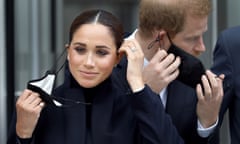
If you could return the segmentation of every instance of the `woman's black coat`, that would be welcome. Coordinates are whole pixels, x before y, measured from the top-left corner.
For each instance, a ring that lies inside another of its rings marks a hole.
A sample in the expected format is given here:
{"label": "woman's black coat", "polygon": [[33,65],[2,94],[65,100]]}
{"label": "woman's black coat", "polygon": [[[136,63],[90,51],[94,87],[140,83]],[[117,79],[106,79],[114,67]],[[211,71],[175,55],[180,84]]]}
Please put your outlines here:
{"label": "woman's black coat", "polygon": [[[91,121],[90,123],[91,127],[87,131],[86,122],[86,105],[80,104],[62,108],[49,105],[44,108],[42,112],[33,136],[32,141],[36,144],[87,144],[87,134],[91,133],[92,144],[138,144],[142,143],[153,144],[178,144],[183,143],[169,117],[165,113],[164,109],[158,96],[150,90],[147,85],[142,91],[133,94],[128,87],[126,82],[119,78],[117,74],[114,74],[100,85],[94,88],[94,95],[91,107]],[[68,71],[63,85],[62,85],[53,91],[55,96],[84,102],[85,100],[83,92],[83,88],[78,85],[69,72]],[[14,116],[8,139],[8,144],[16,144],[17,139],[15,130],[16,120],[16,116]]]}

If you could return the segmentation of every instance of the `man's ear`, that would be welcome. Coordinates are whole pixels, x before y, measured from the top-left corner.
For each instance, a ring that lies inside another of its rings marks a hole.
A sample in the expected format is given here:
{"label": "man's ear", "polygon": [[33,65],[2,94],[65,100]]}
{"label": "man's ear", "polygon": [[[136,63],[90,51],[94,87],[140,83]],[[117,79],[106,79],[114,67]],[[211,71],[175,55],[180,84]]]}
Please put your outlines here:
{"label": "man's ear", "polygon": [[161,32],[160,30],[158,36],[159,40],[159,44],[160,48],[166,50],[167,52],[170,46],[170,43],[168,38],[167,33],[165,30],[161,30]]}

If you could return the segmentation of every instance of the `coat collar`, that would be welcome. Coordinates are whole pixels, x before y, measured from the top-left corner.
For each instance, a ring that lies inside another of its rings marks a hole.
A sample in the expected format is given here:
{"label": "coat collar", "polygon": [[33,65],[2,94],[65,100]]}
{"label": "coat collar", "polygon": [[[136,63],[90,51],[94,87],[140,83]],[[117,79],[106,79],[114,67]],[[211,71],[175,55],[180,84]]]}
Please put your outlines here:
{"label": "coat collar", "polygon": [[[114,99],[114,95],[117,95],[116,91],[113,90],[114,88],[112,80],[112,76],[111,76],[98,86],[92,89],[94,92],[94,98],[91,106],[92,108],[91,129],[93,130],[91,134],[92,134],[93,140],[97,140],[99,143],[109,141],[110,144],[111,138],[105,134],[111,134],[111,119],[113,107]],[[64,118],[65,139],[65,143],[69,143],[73,144],[76,142],[81,143],[85,143],[87,135],[87,131],[91,131],[86,128],[86,109],[87,105],[79,104],[68,108],[64,108],[63,112]],[[66,89],[62,97],[73,100],[85,102],[84,93],[84,88],[78,85],[69,72],[68,71],[65,80],[65,87]]]}

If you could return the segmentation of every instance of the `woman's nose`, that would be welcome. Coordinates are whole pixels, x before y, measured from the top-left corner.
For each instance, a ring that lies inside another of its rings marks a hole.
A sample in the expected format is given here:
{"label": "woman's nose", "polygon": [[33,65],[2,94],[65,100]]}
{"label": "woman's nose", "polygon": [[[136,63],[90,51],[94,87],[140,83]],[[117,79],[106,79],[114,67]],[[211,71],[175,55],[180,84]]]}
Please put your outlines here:
{"label": "woman's nose", "polygon": [[85,62],[85,66],[89,67],[93,67],[94,65],[94,61],[93,54],[89,53],[86,57]]}

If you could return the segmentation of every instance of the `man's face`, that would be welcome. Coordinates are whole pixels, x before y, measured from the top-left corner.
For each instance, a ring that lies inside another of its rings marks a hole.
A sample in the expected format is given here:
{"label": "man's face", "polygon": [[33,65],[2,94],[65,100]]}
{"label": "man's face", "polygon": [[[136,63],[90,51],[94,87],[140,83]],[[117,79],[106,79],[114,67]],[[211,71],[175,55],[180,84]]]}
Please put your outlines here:
{"label": "man's face", "polygon": [[173,43],[187,52],[192,55],[196,57],[206,50],[203,40],[203,35],[207,30],[208,17],[199,17],[195,16],[187,15],[186,22],[184,27],[182,31],[176,34],[174,38],[172,39]]}

